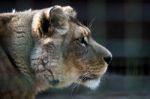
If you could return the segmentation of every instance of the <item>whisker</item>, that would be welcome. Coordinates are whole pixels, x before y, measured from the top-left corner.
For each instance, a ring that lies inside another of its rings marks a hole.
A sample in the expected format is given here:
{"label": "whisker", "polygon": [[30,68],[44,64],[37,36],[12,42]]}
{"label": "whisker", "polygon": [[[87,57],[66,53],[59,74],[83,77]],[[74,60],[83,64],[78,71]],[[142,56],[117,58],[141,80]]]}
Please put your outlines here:
{"label": "whisker", "polygon": [[72,88],[71,93],[71,99],[73,99],[73,93],[76,92],[74,91],[78,89],[80,85],[78,84],[76,84],[81,82],[81,78],[80,80],[79,78],[77,82],[78,83],[73,83],[71,90]]}
{"label": "whisker", "polygon": [[73,99],[73,93],[76,88],[78,85],[76,84],[71,85],[74,86],[70,89],[72,89],[71,92],[71,99]]}
{"label": "whisker", "polygon": [[92,25],[95,20],[95,18],[93,18],[90,22],[88,26],[89,29],[91,29]]}

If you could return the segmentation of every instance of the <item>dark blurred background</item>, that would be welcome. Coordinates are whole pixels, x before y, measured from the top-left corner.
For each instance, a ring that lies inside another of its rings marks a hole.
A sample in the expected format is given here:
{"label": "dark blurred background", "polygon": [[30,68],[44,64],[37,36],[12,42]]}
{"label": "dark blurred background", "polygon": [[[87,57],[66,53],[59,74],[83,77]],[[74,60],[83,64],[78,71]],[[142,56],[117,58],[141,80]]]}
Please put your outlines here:
{"label": "dark blurred background", "polygon": [[88,26],[88,25],[92,23],[92,27],[93,37],[101,44],[105,46],[112,52],[113,56],[113,60],[109,67],[107,72],[105,76],[103,77],[102,82],[99,88],[94,92],[87,89],[83,87],[77,88],[74,92],[70,92],[72,88],[67,88],[59,90],[52,89],[48,91],[37,96],[37,99],[48,99],[49,96],[55,99],[84,99],[144,99],[150,99],[150,40],[150,0],[0,0],[0,12],[11,12],[13,8],[18,11],[22,11],[30,9],[30,8],[35,9],[39,9],[49,7],[55,5],[70,5],[75,8],[78,13],[78,17],[81,22]]}

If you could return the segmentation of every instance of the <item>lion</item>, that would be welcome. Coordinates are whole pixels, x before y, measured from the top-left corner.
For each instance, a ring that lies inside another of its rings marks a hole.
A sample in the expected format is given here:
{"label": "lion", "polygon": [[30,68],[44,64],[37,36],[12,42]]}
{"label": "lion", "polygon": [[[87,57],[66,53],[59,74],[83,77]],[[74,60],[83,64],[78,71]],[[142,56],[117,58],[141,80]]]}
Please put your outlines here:
{"label": "lion", "polygon": [[72,7],[68,6],[62,6],[56,5],[49,8],[38,10],[27,10],[22,12],[2,13],[0,15],[0,99],[35,99],[35,97],[39,92],[44,91],[49,88],[63,88],[69,86],[74,83],[78,84],[83,85],[92,89],[96,89],[100,82],[102,76],[104,75],[111,60],[112,56],[111,52],[103,46],[99,44],[92,38],[92,34],[90,29],[86,26],[81,23],[77,18],[76,11]]}

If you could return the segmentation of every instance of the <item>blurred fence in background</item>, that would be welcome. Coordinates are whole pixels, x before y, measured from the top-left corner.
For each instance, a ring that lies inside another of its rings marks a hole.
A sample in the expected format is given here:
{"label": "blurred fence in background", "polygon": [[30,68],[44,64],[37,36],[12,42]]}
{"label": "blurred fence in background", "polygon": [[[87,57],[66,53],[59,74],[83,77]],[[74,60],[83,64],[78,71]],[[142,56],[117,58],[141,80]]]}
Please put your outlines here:
{"label": "blurred fence in background", "polygon": [[[94,38],[100,43],[108,48],[113,54],[113,61],[110,66],[109,69],[110,72],[125,74],[127,74],[133,71],[134,72],[130,74],[134,74],[134,73],[142,75],[142,74],[146,75],[150,75],[150,45],[149,47],[150,41],[150,28],[149,30],[150,22],[150,1],[148,0],[43,0],[1,0],[0,3],[0,12],[9,12],[13,10],[11,9],[15,9],[19,11],[26,10],[31,8],[34,9],[38,9],[42,8],[49,7],[56,4],[61,5],[70,5],[74,7],[77,11],[78,13],[78,17],[82,22],[88,26],[92,21],[92,30]],[[130,71],[129,69],[134,69]]]}

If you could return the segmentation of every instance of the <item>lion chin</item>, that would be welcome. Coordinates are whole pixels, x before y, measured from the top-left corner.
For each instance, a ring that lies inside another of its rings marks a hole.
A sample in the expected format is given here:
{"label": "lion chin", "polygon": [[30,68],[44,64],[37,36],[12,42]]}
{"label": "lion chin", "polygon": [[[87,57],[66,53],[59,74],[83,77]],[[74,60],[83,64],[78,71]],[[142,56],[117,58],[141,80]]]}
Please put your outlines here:
{"label": "lion chin", "polygon": [[112,55],[108,49],[98,43],[92,38],[92,34],[91,30],[80,22],[77,18],[76,11],[72,7],[68,6],[61,6],[58,5],[39,10],[29,10],[22,12],[16,12],[14,9],[12,13],[1,13],[0,16],[0,78],[0,86],[2,86],[0,89],[0,99],[34,99],[36,95],[40,92],[45,90],[49,88],[62,88],[67,87],[74,83],[82,85],[94,90],[99,86],[101,77],[104,75],[111,60]]}

